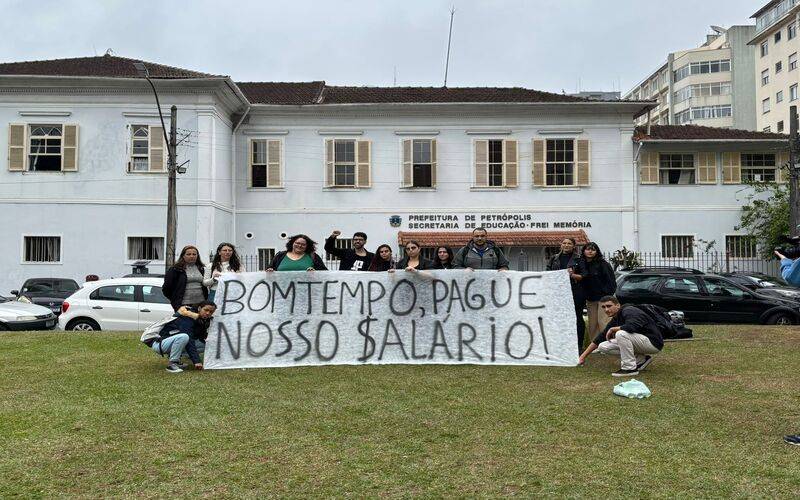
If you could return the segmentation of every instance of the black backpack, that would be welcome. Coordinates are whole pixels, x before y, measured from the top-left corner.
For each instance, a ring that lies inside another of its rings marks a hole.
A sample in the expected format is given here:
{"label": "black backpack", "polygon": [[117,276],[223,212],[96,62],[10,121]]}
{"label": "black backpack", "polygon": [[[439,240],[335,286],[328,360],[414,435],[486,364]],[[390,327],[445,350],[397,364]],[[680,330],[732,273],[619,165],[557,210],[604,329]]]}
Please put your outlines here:
{"label": "black backpack", "polygon": [[685,327],[680,321],[676,321],[665,308],[656,305],[648,304],[640,304],[635,306],[647,314],[655,323],[663,339],[683,339],[692,337],[692,330]]}

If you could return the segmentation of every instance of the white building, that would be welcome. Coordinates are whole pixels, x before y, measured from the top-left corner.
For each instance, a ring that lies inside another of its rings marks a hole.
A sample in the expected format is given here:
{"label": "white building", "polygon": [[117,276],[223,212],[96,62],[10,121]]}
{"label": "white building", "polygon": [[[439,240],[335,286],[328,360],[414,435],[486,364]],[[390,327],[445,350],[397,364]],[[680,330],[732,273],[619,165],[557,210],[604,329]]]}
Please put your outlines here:
{"label": "white building", "polygon": [[[744,190],[741,179],[755,175],[781,179],[775,168],[785,137],[741,131],[704,132],[698,140],[678,137],[701,130],[693,127],[641,131],[633,142],[633,117],[653,103],[648,101],[596,101],[518,88],[400,88],[334,87],[319,83],[234,83],[230,78],[146,63],[165,109],[178,106],[179,162],[189,160],[188,173],[178,177],[178,247],[195,243],[206,256],[222,241],[234,242],[243,254],[261,257],[250,267],[264,267],[270,256],[284,247],[286,235],[303,232],[320,242],[335,228],[347,236],[361,229],[369,234],[368,249],[418,238],[424,247],[445,241],[457,247],[473,227],[484,226],[510,256],[514,268],[528,268],[543,261],[546,249],[557,245],[564,236],[597,241],[605,251],[626,248],[656,252],[687,244],[686,236],[721,242],[735,232]],[[27,278],[49,276],[81,279],[86,275],[121,276],[135,259],[154,260],[150,271],[163,272],[166,185],[164,142],[150,87],[138,75],[131,59],[104,57],[0,64],[0,125],[8,130],[0,139],[0,199],[4,236],[0,245],[0,289],[6,294]],[[641,140],[647,161],[639,166]]]}

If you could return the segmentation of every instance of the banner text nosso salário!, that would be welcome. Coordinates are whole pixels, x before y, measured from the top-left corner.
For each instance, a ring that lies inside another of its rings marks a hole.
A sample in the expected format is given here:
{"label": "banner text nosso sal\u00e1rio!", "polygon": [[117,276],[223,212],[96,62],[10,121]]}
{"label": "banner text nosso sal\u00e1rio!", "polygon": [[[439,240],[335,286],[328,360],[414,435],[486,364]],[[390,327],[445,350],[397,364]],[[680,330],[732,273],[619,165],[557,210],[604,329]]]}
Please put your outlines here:
{"label": "banner text nosso sal\u00e1rio!", "polygon": [[210,369],[338,364],[441,364],[547,365],[572,366],[577,363],[576,320],[567,272],[439,271],[380,273],[358,272],[292,272],[224,274],[216,294],[217,310],[208,335],[204,365]]}

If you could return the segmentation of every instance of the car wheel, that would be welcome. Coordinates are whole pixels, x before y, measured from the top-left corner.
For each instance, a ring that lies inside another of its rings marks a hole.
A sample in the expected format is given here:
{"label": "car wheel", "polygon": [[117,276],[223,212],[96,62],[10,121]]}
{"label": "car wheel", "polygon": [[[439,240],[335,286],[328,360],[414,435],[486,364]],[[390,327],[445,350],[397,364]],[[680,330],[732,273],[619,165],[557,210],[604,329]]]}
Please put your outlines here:
{"label": "car wheel", "polygon": [[767,324],[774,325],[791,325],[795,324],[795,317],[788,313],[779,312],[779,313],[774,314],[767,319]]}
{"label": "car wheel", "polygon": [[66,330],[77,331],[101,331],[100,326],[93,320],[85,318],[81,318],[70,321],[66,327]]}

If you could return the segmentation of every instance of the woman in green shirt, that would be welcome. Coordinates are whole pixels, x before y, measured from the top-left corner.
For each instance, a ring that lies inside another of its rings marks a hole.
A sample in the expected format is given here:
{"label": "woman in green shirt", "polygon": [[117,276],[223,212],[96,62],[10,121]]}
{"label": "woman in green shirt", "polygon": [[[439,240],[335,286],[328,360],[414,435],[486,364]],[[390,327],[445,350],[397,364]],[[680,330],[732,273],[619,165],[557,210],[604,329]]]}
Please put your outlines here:
{"label": "woman in green shirt", "polygon": [[279,252],[273,259],[267,272],[278,271],[301,271],[328,270],[321,258],[315,253],[316,247],[316,242],[311,239],[306,235],[302,234],[291,236],[286,245],[286,251]]}

